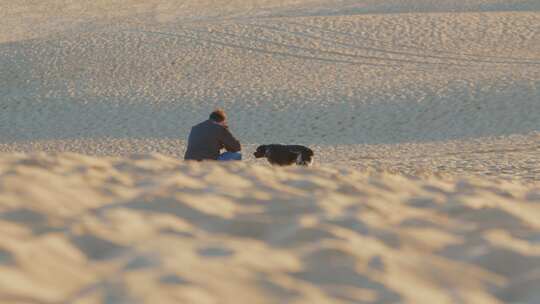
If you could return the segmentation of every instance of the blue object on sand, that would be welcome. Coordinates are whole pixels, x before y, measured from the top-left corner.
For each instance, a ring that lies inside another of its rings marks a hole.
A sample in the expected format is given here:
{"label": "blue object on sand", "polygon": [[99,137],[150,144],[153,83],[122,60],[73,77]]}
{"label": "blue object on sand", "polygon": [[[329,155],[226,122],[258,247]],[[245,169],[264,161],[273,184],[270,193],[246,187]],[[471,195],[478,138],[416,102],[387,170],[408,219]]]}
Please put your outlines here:
{"label": "blue object on sand", "polygon": [[237,152],[224,152],[218,157],[218,161],[238,161],[242,160],[242,154]]}

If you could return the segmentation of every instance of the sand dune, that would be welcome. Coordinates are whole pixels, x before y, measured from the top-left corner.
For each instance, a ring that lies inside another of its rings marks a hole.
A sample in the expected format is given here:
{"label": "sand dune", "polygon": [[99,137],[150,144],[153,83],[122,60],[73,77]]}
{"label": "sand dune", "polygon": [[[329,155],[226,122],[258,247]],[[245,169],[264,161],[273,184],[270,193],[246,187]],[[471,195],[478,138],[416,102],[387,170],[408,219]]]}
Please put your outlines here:
{"label": "sand dune", "polygon": [[[533,133],[525,136],[517,135],[494,138],[483,138],[467,140],[440,141],[425,143],[382,144],[374,145],[367,144],[357,145],[309,145],[315,152],[315,166],[333,166],[353,168],[360,170],[375,170],[417,176],[464,177],[493,177],[529,183],[540,183],[540,133]],[[132,139],[100,138],[96,139],[82,138],[66,140],[45,140],[26,142],[0,144],[0,151],[6,153],[33,151],[42,151],[51,153],[62,152],[72,152],[102,156],[128,156],[135,154],[162,153],[179,159],[183,158],[186,146],[185,140],[177,139]],[[265,160],[255,159],[252,154],[256,148],[256,144],[244,144],[244,162],[261,165],[268,165]]]}
{"label": "sand dune", "polygon": [[[74,0],[22,1],[0,0],[0,153],[0,303],[102,303],[107,304],[172,303],[540,303],[540,1],[444,0],[333,1],[311,0],[148,0],[90,1]],[[243,141],[245,162],[234,164],[181,162],[189,129],[217,105],[229,111],[231,129]],[[308,145],[316,151],[316,165],[310,169],[275,169],[250,154],[261,143],[291,143]]]}
{"label": "sand dune", "polygon": [[328,167],[315,169],[281,169],[243,164],[225,165],[186,163],[159,155],[142,155],[129,158],[96,158],[73,154],[47,155],[7,154],[0,157],[0,228],[3,236],[0,245],[0,294],[5,303],[272,303],[535,303],[538,299],[540,248],[538,244],[540,187],[475,179],[420,179]]}
{"label": "sand dune", "polygon": [[[15,143],[54,139],[107,138],[150,138],[185,139],[190,126],[207,116],[208,109],[222,105],[232,113],[231,125],[245,143],[279,142],[329,145],[342,144],[390,144],[402,142],[442,140],[527,133],[540,130],[540,41],[537,30],[540,18],[537,12],[443,13],[427,13],[257,18],[218,19],[208,18],[193,22],[179,17],[162,22],[156,21],[155,11],[168,6],[127,0],[125,10],[139,19],[105,14],[102,20],[80,18],[81,25],[68,20],[63,30],[29,39],[20,39],[23,35],[4,27],[4,35],[15,35],[0,45],[1,85],[3,89],[1,118],[1,141]],[[42,17],[53,22],[56,15],[77,16],[67,13],[77,9],[59,5],[58,9]],[[203,9],[188,1],[186,12],[196,16],[221,10]],[[292,2],[263,1],[256,7],[265,8],[264,2],[279,4],[284,8],[293,7]],[[99,17],[99,9],[87,8],[83,13]],[[345,9],[356,0],[332,6]],[[318,5],[302,1],[304,10]],[[141,12],[152,6],[147,15],[137,14],[139,5]],[[110,11],[123,15],[122,11],[111,5]],[[22,6],[11,4],[14,10]],[[179,14],[184,11],[168,9]],[[20,19],[27,26],[33,24]]]}

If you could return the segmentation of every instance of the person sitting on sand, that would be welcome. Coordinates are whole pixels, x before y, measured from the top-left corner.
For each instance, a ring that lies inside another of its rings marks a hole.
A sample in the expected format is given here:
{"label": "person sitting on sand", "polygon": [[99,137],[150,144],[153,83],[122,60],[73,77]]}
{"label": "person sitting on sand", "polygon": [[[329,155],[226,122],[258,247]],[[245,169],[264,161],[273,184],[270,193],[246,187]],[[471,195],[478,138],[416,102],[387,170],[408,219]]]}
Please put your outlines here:
{"label": "person sitting on sand", "polygon": [[[242,156],[239,152],[241,149],[241,144],[231,133],[228,128],[226,113],[221,109],[217,109],[210,114],[209,119],[192,127],[191,131],[188,138],[188,144],[184,159],[200,161],[207,160],[218,160],[222,161],[237,160],[241,160]],[[227,152],[220,154],[220,149],[225,149]]]}

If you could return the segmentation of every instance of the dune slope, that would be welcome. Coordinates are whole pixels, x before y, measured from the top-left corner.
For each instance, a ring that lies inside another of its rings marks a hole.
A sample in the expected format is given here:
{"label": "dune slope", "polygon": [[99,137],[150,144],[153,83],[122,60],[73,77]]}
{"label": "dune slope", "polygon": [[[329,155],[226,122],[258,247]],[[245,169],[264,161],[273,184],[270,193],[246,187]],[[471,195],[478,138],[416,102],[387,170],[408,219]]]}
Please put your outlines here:
{"label": "dune slope", "polygon": [[[0,184],[0,303],[18,304],[257,303],[475,303],[540,303],[540,3],[536,0],[365,0],[226,0],[94,0],[0,0],[0,154]],[[205,119],[214,106],[228,110],[231,129],[243,141],[244,162],[235,164],[181,162],[190,126]],[[250,156],[256,145],[266,143],[306,144],[316,151],[316,166],[311,168],[273,168]]]}
{"label": "dune slope", "polygon": [[540,187],[515,183],[474,179],[420,179],[334,168],[303,169],[281,169],[243,164],[225,165],[186,163],[157,154],[134,156],[130,158],[96,158],[73,154],[47,155],[10,154],[0,157],[0,293],[2,300],[11,303],[200,303],[288,303],[535,303],[540,300],[538,291],[540,259],[539,226]]}
{"label": "dune slope", "polygon": [[[216,106],[225,107],[231,114],[231,126],[245,143],[292,142],[308,144],[387,144],[415,141],[443,140],[527,133],[540,130],[540,35],[538,28],[540,17],[533,2],[527,11],[525,2],[476,1],[468,6],[452,2],[415,1],[399,2],[409,10],[370,15],[369,8],[380,9],[378,2],[339,1],[332,5],[317,1],[235,1],[220,6],[211,1],[189,1],[179,7],[174,1],[131,1],[114,5],[104,1],[88,4],[77,1],[57,1],[57,5],[43,11],[35,2],[16,4],[10,1],[0,20],[4,19],[0,48],[1,126],[0,141],[13,144],[55,139],[87,139],[90,146],[105,138],[128,139],[138,138],[185,139],[190,126],[207,116],[208,111]],[[351,7],[365,9],[364,13],[351,13]],[[389,2],[381,7],[398,7],[397,3]],[[331,6],[335,13],[322,13]],[[484,12],[480,7],[499,8]]]}

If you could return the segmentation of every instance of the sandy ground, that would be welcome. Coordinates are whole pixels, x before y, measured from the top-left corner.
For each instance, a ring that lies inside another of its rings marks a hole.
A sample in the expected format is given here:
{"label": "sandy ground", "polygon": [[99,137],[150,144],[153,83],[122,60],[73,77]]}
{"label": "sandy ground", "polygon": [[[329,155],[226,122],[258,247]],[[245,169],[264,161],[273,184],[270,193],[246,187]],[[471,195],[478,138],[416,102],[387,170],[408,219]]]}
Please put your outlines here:
{"label": "sandy ground", "polygon": [[[148,0],[92,1],[72,0],[22,1],[0,0],[0,303],[107,303],[540,303],[540,56],[540,1],[460,0],[325,1],[313,0]],[[229,111],[231,130],[243,141],[245,162],[237,164],[192,164],[181,162],[190,126],[204,119],[215,106]],[[305,144],[316,150],[315,167],[278,169],[250,156],[257,145],[267,143]]]}
{"label": "sandy ground", "polygon": [[[9,26],[2,26],[5,42],[0,44],[2,107],[0,113],[1,143],[14,143],[48,140],[90,138],[185,139],[191,126],[207,117],[210,109],[220,105],[230,112],[231,127],[244,143],[301,143],[309,145],[368,144],[388,144],[423,141],[436,141],[527,133],[540,130],[540,35],[538,28],[540,17],[536,11],[502,12],[457,12],[378,14],[354,14],[345,4],[340,15],[322,16],[267,17],[207,18],[194,22],[180,17],[164,21],[155,16],[156,12],[125,17],[104,15],[102,19],[92,22],[81,17],[79,23],[72,22],[61,31],[42,34],[39,26],[27,29],[30,36],[43,35],[26,40],[16,29],[21,27],[9,13],[0,17]],[[60,5],[47,20],[59,22],[55,14],[68,14],[69,10]],[[22,17],[19,22],[31,27]]]}
{"label": "sandy ground", "polygon": [[7,154],[0,157],[0,232],[0,293],[3,303],[393,303],[536,303],[540,296],[536,287],[540,284],[540,187],[481,179],[422,179],[328,167],[308,169],[281,169],[240,163],[229,165],[187,163],[159,155],[144,155],[127,158],[96,158],[74,154],[46,155]]}
{"label": "sandy ground", "polygon": [[[373,170],[415,176],[466,177],[470,176],[483,177],[493,177],[530,183],[540,183],[540,133],[534,132],[527,135],[516,135],[493,138],[483,138],[464,140],[438,141],[425,143],[334,145],[308,145],[316,152],[314,167],[333,165],[337,167],[355,168],[361,170]],[[70,140],[49,140],[26,142],[14,144],[0,144],[0,152],[17,152],[40,151],[52,153],[61,152],[71,152],[101,156],[127,156],[134,154],[158,153],[182,159],[184,154],[186,145],[185,140],[161,139],[117,139],[111,138],[89,139],[82,138]],[[268,165],[265,160],[255,159],[252,154],[258,145],[252,144],[244,144],[243,153],[244,162],[263,165]]]}

